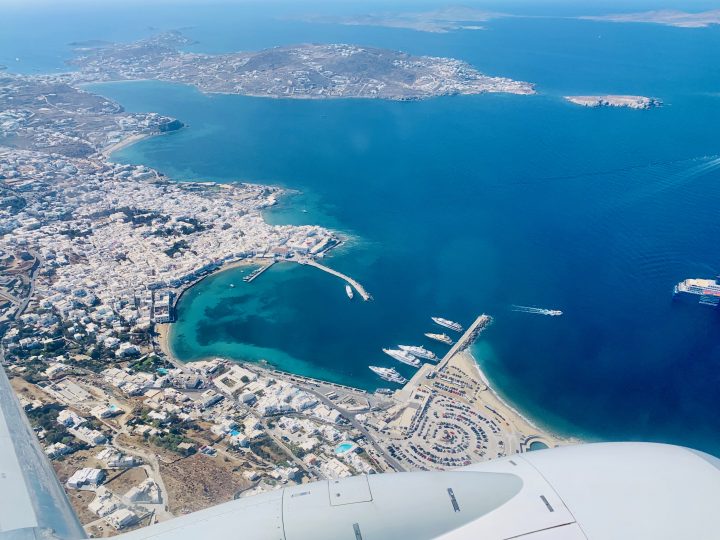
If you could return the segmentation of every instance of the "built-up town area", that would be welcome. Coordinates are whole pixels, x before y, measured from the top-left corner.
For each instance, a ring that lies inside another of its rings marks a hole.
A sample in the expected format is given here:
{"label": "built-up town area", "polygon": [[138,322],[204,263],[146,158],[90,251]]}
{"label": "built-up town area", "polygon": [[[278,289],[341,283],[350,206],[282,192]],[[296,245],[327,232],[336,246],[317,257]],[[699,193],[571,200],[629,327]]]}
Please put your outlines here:
{"label": "built-up town area", "polygon": [[476,334],[468,335],[439,364],[425,364],[402,390],[371,393],[281,372],[259,364],[241,364],[217,358],[180,365],[159,345],[158,328],[172,321],[173,304],[182,291],[213,271],[231,264],[261,264],[285,260],[314,260],[340,241],[333,232],[314,226],[270,226],[260,213],[283,193],[276,188],[252,184],[175,183],[149,167],[111,163],[106,153],[125,141],[180,129],[180,122],[155,114],[131,114],[104,98],[42,77],[5,75],[0,86],[0,361],[87,532],[95,536],[107,536],[229,500],[295,483],[396,470],[440,469],[525,450],[542,433],[508,408],[488,387],[471,356],[464,350]]}

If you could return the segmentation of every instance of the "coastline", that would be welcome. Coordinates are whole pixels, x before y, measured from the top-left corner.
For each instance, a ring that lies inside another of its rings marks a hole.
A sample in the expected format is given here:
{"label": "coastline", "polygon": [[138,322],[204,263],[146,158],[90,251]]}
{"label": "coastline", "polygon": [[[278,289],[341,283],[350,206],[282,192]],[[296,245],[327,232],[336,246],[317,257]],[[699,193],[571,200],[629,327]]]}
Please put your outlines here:
{"label": "coastline", "polygon": [[[215,270],[188,284],[180,289],[174,302],[175,308],[183,295],[193,287],[211,275],[215,275],[228,270],[249,266],[253,266],[262,264],[262,260],[252,258],[227,262],[223,264]],[[181,366],[185,363],[180,360],[173,354],[170,346],[173,323],[154,323],[158,346],[160,350],[173,364]]]}
{"label": "coastline", "polygon": [[[478,392],[460,397],[461,401],[466,402],[480,414],[493,416],[500,423],[498,427],[512,440],[517,451],[522,452],[528,451],[532,443],[540,443],[548,447],[579,443],[583,440],[577,437],[560,435],[550,428],[540,425],[524,414],[494,387],[469,348],[458,352],[448,359],[445,365],[464,373],[478,381]],[[423,365],[409,381],[395,392],[395,399],[398,405],[403,407],[409,404],[414,393],[423,386],[428,386],[429,379],[442,376],[439,364],[428,363]],[[171,363],[179,368],[184,369],[187,364],[174,355],[171,347],[172,331],[172,323],[159,323],[155,325],[158,347]],[[269,373],[277,372],[298,380],[322,382],[326,384],[344,386],[360,392],[367,392],[344,383],[334,383],[282,370],[269,363],[228,359],[241,365],[247,364]],[[231,263],[221,268],[218,272],[244,266],[255,265],[256,261],[247,260]],[[208,357],[201,360],[206,360],[213,357]]]}
{"label": "coastline", "polygon": [[125,148],[140,141],[161,134],[159,133],[155,134],[147,133],[140,133],[131,135],[101,150],[99,154],[106,159],[111,159],[111,154],[112,154]]}
{"label": "coastline", "polygon": [[[495,389],[475,358],[468,349],[455,353],[448,362],[460,368],[481,383],[482,390],[472,401],[477,401],[476,407],[482,412],[483,406],[498,416],[506,425],[512,433],[531,434],[525,438],[521,448],[535,441],[551,446],[579,441],[579,439],[559,436],[548,429],[539,426],[522,413]],[[200,277],[200,278],[177,289],[174,303],[175,307],[186,292],[209,276],[233,269],[242,267],[263,265],[273,261],[273,259],[261,258],[249,258],[224,262],[217,268]],[[174,365],[182,369],[187,364],[173,354],[171,343],[173,328],[173,323],[154,323],[158,350]],[[104,149],[101,153],[106,159],[110,159],[112,154],[145,139],[159,135],[163,133],[145,133],[131,135]],[[398,393],[406,394],[405,390],[412,385],[417,385],[424,375],[436,367],[426,363],[426,369],[421,368],[417,373]],[[240,359],[238,363],[249,363],[264,369],[275,370],[274,366]],[[279,196],[293,192],[282,187]],[[345,242],[341,241],[329,249],[339,248]],[[229,189],[230,185],[220,185]]]}
{"label": "coastline", "polygon": [[520,424],[525,424],[532,429],[542,433],[554,440],[564,444],[581,442],[577,437],[567,437],[559,435],[547,427],[540,425],[521,412],[518,407],[514,405],[507,399],[502,397],[500,393],[494,388],[489,379],[481,367],[476,357],[468,350],[459,353],[459,355],[466,355],[470,364],[474,367],[480,379],[487,388],[487,392],[499,405],[499,407],[509,412],[516,422]]}

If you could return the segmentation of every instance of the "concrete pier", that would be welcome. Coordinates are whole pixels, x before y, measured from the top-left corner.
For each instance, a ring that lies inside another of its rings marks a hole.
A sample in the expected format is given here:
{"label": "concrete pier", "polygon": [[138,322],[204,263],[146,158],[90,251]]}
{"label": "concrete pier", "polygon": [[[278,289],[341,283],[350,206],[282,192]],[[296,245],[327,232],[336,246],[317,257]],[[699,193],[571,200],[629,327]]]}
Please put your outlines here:
{"label": "concrete pier", "polygon": [[304,264],[315,267],[339,278],[345,281],[357,291],[364,301],[368,301],[372,299],[372,297],[364,288],[360,283],[346,275],[321,264],[314,260],[310,259],[297,260],[300,264]]}
{"label": "concrete pier", "polygon": [[249,283],[258,277],[268,269],[275,264],[274,260],[263,266],[258,268],[243,278],[243,282]]}
{"label": "concrete pier", "polygon": [[482,331],[490,325],[492,321],[492,317],[483,313],[476,319],[441,360],[438,365],[440,368],[444,367],[451,358],[458,353],[466,349],[473,344]]}

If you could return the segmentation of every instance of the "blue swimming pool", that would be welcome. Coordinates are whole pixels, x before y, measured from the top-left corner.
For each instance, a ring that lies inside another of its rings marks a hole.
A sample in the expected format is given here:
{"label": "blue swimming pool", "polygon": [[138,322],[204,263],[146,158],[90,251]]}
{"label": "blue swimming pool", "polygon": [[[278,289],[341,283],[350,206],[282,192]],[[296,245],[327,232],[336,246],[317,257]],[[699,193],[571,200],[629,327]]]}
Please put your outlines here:
{"label": "blue swimming pool", "polygon": [[339,456],[345,454],[354,450],[358,446],[354,442],[350,441],[346,441],[339,444],[335,449],[335,453]]}

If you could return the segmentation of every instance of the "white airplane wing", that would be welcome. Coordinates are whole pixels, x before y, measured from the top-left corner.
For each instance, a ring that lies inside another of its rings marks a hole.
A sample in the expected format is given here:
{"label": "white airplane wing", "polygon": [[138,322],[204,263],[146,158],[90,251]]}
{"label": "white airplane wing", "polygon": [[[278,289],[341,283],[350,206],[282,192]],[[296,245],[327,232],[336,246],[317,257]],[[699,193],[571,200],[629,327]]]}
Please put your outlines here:
{"label": "white airplane wing", "polygon": [[[638,443],[606,443],[563,447],[518,455],[444,472],[420,472],[372,475],[293,486],[269,493],[230,502],[118,536],[122,540],[185,540],[234,538],[241,540],[598,540],[644,539],[661,540],[717,540],[720,536],[720,459],[678,446]],[[18,540],[48,538],[74,539],[83,537],[82,530],[11,389],[5,373],[0,368],[0,540]]]}
{"label": "white airplane wing", "polygon": [[20,540],[58,537],[65,539],[86,538],[85,534],[61,486],[49,461],[46,457],[11,387],[4,370],[0,366],[0,540]]}

